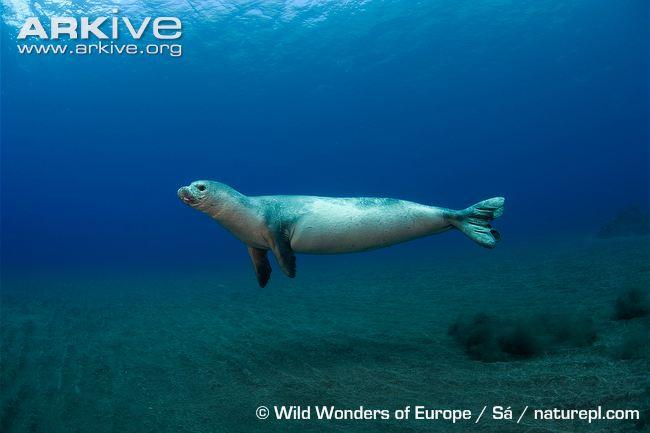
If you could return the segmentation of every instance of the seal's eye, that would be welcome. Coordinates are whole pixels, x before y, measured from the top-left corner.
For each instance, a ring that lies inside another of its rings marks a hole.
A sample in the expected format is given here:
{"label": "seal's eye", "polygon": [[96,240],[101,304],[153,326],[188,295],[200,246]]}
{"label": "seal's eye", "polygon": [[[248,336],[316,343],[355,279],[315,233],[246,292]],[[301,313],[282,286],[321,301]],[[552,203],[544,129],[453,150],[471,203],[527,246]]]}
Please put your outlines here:
{"label": "seal's eye", "polygon": [[200,191],[205,191],[206,187],[204,184],[199,184],[198,186],[197,184],[197,189]]}

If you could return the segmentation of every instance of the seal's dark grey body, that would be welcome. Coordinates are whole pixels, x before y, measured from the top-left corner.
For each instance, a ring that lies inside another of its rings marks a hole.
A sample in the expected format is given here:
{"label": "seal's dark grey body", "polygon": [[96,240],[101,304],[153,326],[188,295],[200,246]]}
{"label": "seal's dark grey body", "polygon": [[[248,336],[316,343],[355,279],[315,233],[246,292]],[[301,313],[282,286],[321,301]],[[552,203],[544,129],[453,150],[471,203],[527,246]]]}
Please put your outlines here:
{"label": "seal's dark grey body", "polygon": [[309,196],[266,196],[248,197],[221,183],[210,181],[197,181],[178,190],[178,194],[183,202],[208,214],[248,246],[260,287],[266,285],[270,276],[271,268],[267,258],[267,251],[272,250],[283,271],[290,277],[295,277],[295,253],[332,254],[362,251],[384,247],[456,228],[481,245],[490,248],[494,247],[500,236],[488,223],[502,214],[504,199],[500,197],[485,200],[464,210],[458,211],[394,199],[380,198],[336,198]]}

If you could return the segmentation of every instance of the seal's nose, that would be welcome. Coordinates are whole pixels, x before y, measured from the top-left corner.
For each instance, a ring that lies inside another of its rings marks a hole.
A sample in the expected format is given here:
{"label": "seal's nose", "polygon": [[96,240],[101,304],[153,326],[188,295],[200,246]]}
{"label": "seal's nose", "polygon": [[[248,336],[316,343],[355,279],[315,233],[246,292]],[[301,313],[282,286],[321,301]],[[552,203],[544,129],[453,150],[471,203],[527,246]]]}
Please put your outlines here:
{"label": "seal's nose", "polygon": [[191,204],[193,201],[193,197],[188,187],[182,187],[178,189],[177,194],[180,200],[184,202],[186,204]]}

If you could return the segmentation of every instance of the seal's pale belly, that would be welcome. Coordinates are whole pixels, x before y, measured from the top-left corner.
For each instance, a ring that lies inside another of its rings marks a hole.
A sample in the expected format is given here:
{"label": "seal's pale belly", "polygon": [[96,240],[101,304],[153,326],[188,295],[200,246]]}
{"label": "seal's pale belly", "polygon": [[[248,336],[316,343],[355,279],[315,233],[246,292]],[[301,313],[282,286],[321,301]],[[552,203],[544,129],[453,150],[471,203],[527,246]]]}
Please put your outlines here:
{"label": "seal's pale belly", "polygon": [[308,210],[295,221],[290,237],[292,249],[297,253],[330,254],[361,251],[383,247],[436,233],[447,229],[451,226],[444,218],[442,209],[401,200],[385,199],[329,199],[323,198],[306,204]]}

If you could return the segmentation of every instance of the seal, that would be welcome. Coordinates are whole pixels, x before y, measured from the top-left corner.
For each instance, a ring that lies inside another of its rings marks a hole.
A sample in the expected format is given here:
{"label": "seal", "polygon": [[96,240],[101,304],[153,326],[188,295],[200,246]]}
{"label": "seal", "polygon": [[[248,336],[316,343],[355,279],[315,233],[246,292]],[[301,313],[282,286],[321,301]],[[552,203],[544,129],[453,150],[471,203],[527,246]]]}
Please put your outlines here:
{"label": "seal", "polygon": [[322,254],[334,254],[356,252],[380,248],[453,229],[457,229],[483,247],[494,248],[500,239],[500,233],[491,227],[490,222],[502,214],[505,198],[497,197],[481,201],[463,210],[454,210],[390,198],[332,198],[328,197],[279,195],[269,196],[247,196],[224,184],[215,181],[199,180],[178,189],[178,195],[182,202],[209,215],[247,246],[260,287],[265,287],[272,271],[266,252],[271,251],[283,272],[292,279],[296,275],[295,253]]}

